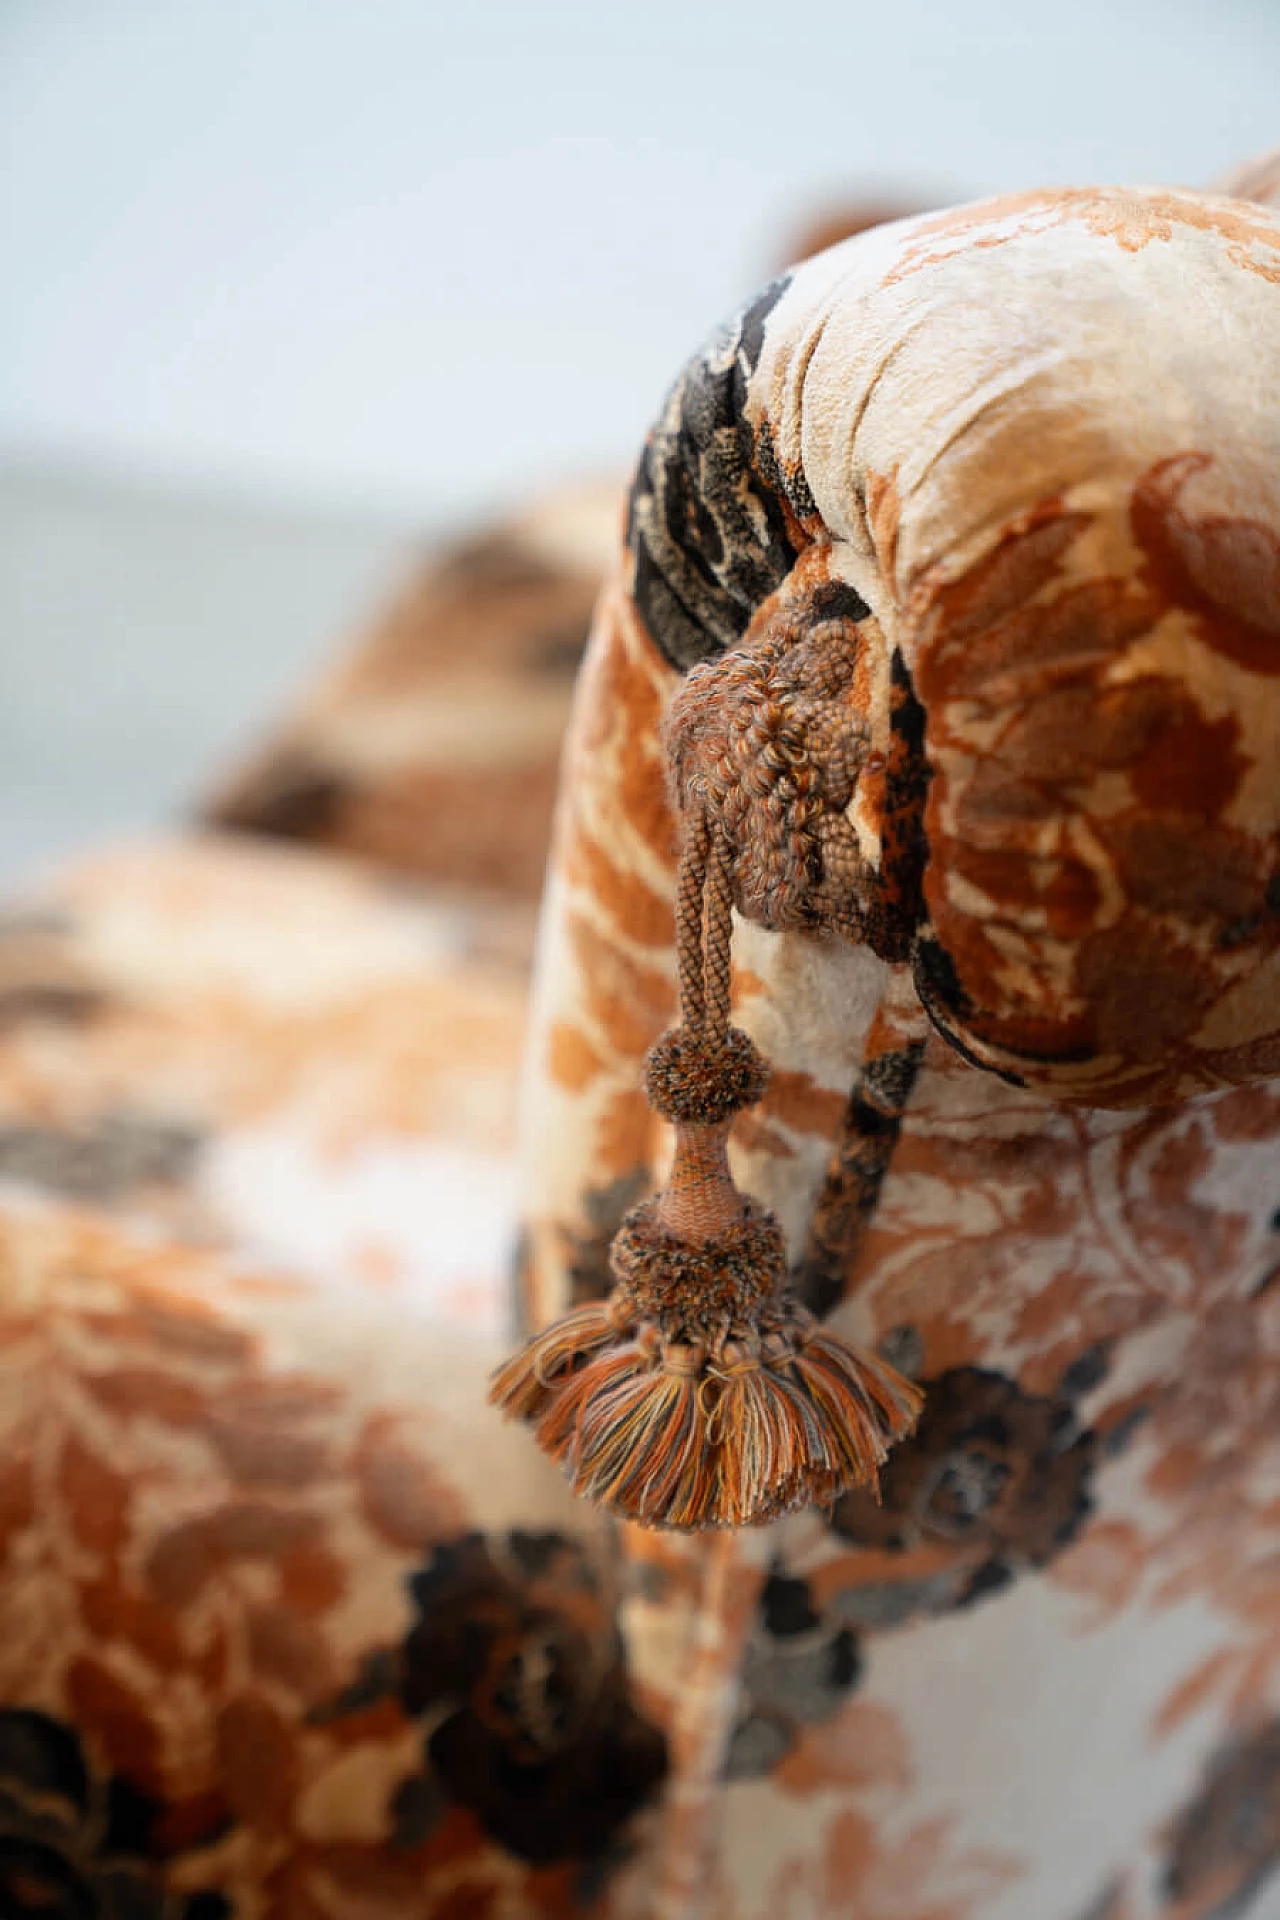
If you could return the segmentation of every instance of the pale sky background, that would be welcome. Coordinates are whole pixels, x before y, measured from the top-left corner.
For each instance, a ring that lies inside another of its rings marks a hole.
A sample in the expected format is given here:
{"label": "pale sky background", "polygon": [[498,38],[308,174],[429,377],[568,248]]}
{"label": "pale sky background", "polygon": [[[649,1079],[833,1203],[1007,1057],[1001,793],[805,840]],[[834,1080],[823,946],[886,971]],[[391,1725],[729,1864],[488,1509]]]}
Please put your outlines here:
{"label": "pale sky background", "polygon": [[780,238],[813,201],[878,184],[942,201],[1041,183],[1101,180],[1200,182],[1236,158],[1280,140],[1280,0],[843,0],[640,0],[0,0],[0,259],[0,456],[14,453],[274,498],[452,519],[554,474],[627,461],[676,368],[710,326],[773,267]]}
{"label": "pale sky background", "polygon": [[1034,184],[1115,180],[1197,183],[1280,138],[1280,0],[768,0],[0,0],[0,882],[96,841],[178,817],[387,592],[418,540],[520,499],[548,479],[627,468],[669,382],[703,335],[774,270],[787,239],[820,203],[880,192],[936,204]]}

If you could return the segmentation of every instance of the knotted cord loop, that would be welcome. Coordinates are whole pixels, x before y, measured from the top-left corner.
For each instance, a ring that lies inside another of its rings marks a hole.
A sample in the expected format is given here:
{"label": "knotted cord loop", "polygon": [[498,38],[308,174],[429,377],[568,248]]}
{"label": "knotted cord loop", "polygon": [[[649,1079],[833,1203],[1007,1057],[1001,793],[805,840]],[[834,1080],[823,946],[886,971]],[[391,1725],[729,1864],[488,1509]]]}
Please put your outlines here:
{"label": "knotted cord loop", "polygon": [[[788,1290],[784,1239],[773,1216],[736,1186],[727,1157],[728,1138],[735,1116],[762,1096],[768,1068],[747,1034],[730,1024],[735,856],[725,804],[713,807],[697,778],[675,782],[682,831],[674,930],[680,1024],[662,1036],[646,1058],[649,1104],[673,1125],[675,1155],[663,1190],[626,1215],[610,1249],[617,1288],[609,1304],[580,1309],[540,1335],[495,1378],[491,1398],[530,1423],[544,1448],[563,1464],[575,1489],[624,1517],[649,1525],[688,1529],[752,1525],[874,1479],[890,1443],[912,1427],[921,1401],[914,1387],[873,1356],[861,1356],[813,1327]],[[806,747],[748,714],[739,761],[746,752],[743,791],[785,783],[803,810],[810,781]]]}

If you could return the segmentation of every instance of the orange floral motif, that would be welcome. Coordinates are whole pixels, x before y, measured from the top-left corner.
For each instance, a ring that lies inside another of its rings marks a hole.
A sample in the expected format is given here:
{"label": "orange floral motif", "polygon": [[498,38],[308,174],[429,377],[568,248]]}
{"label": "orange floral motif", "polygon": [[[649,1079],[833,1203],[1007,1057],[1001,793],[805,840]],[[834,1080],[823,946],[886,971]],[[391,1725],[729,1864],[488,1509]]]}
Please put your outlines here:
{"label": "orange floral motif", "polygon": [[[1101,190],[1019,195],[904,226],[773,283],[686,371],[646,448],[626,553],[598,608],[571,719],[534,1004],[521,1234],[511,1160],[532,917],[521,902],[397,894],[357,867],[200,838],[92,859],[0,925],[0,1908],[193,1920],[545,1920],[568,1912],[779,1920],[1262,1920],[1277,1887],[1280,1682],[1280,1037],[1276,675],[1280,668],[1280,470],[1262,394],[1280,387],[1280,225],[1261,207],[1183,192]],[[881,1491],[712,1542],[607,1534],[481,1406],[511,1253],[531,1322],[604,1290],[615,1223],[656,1182],[669,1144],[644,1103],[639,1062],[673,1005],[673,826],[662,725],[688,654],[734,648],[779,615],[840,620],[811,658],[843,663],[839,714],[806,683],[774,688],[831,733],[770,734],[765,771],[742,750],[765,842],[821,759],[825,834],[802,842],[797,897],[824,888],[829,846],[897,916],[872,946],[737,923],[736,1010],[775,1068],[769,1096],[737,1131],[734,1168],[777,1215],[814,1305],[925,1388],[919,1430],[886,1464]],[[389,860],[518,890],[530,886],[589,569],[541,562],[524,536],[455,553],[240,792],[241,818]],[[423,607],[438,624],[441,703],[404,716]],[[438,755],[414,729],[481,715]]]}
{"label": "orange floral motif", "polygon": [[960,1920],[980,1920],[991,1904],[1018,1876],[1016,1856],[958,1847],[953,1838],[955,1822],[946,1818],[920,1823],[892,1841],[865,1816],[850,1808],[832,1819],[820,1863],[789,1868],[778,1875],[770,1910],[782,1920],[847,1920],[850,1889],[857,1888],[860,1920]]}
{"label": "orange floral motif", "polygon": [[[242,1294],[216,1259],[131,1239],[73,1214],[0,1216],[0,1297],[12,1309],[37,1285],[44,1309],[0,1370],[4,1446],[34,1461],[30,1501],[15,1486],[0,1581],[0,1701],[0,1777],[0,1889],[113,1888],[150,1920],[223,1920],[265,1892],[271,1913],[435,1915],[466,1896],[530,1916],[560,1912],[572,1884],[607,1875],[607,1845],[662,1774],[662,1740],[631,1708],[612,1621],[589,1558],[567,1535],[512,1533],[504,1573],[466,1526],[467,1507],[443,1461],[424,1447],[423,1417],[363,1396],[342,1373],[283,1364],[271,1336],[245,1323]],[[465,1682],[459,1716],[436,1727],[425,1759],[412,1722],[461,1683],[469,1639],[488,1618],[493,1636]],[[407,1650],[402,1676],[379,1688],[378,1649],[402,1633]],[[545,1778],[531,1824],[525,1726]],[[367,1676],[342,1713],[324,1709],[362,1660]],[[49,1792],[67,1799],[51,1851]],[[12,1392],[24,1372],[36,1395]],[[499,1743],[477,1755],[472,1735]]]}
{"label": "orange floral motif", "polygon": [[1024,234],[1049,232],[1074,222],[1115,243],[1124,252],[1137,253],[1152,243],[1168,243],[1178,230],[1189,227],[1222,238],[1233,266],[1280,283],[1280,240],[1274,222],[1243,204],[1173,192],[1130,194],[1121,189],[1030,191],[1007,195],[914,221],[910,242],[887,278],[890,284],[962,251],[996,248]]}

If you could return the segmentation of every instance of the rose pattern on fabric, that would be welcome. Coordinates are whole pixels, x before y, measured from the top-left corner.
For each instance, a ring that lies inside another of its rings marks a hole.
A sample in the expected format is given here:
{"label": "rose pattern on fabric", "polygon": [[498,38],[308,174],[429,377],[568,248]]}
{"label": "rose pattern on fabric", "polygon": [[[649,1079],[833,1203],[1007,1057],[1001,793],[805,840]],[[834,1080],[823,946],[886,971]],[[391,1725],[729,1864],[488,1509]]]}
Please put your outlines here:
{"label": "rose pattern on fabric", "polygon": [[185,1847],[179,1849],[165,1834],[176,1827],[174,1812],[122,1775],[94,1772],[75,1729],[37,1710],[0,1710],[0,1911],[10,1920],[232,1920],[232,1904],[217,1890],[182,1893],[165,1889],[159,1870],[182,1852],[219,1837],[226,1824],[214,1810],[203,1836],[186,1824]]}
{"label": "rose pattern on fabric", "polygon": [[[828,1566],[820,1588],[775,1566],[762,1588],[757,1619],[743,1658],[741,1706],[730,1749],[729,1778],[768,1775],[791,1753],[802,1729],[832,1718],[858,1688],[871,1639],[921,1617],[948,1614],[997,1596],[1022,1574],[1040,1570],[1081,1534],[1094,1507],[1093,1474],[1103,1448],[1101,1435],[1080,1428],[1070,1397],[1097,1385],[1106,1371],[1105,1354],[1091,1349],[1068,1371],[1056,1396],[1035,1396],[989,1368],[956,1368],[926,1382],[926,1407],[915,1435],[896,1449],[881,1474],[881,1499],[861,1489],[838,1500],[830,1513],[830,1531],[846,1545],[882,1556],[912,1557],[919,1569],[900,1579],[842,1580],[840,1561]],[[911,1328],[900,1328],[881,1344],[897,1363],[909,1364],[920,1348]]]}
{"label": "rose pattern on fabric", "polygon": [[[350,1336],[369,1324],[287,1276],[129,1233],[117,1222],[32,1205],[0,1212],[0,1701],[25,1727],[64,1722],[112,1788],[106,1814],[72,1785],[52,1836],[57,1857],[32,1856],[31,1797],[0,1786],[0,1839],[37,1912],[71,1920],[207,1920],[189,1896],[218,1893],[238,1920],[400,1920],[492,1911],[524,1920],[570,1912],[622,1862],[624,1814],[661,1769],[661,1740],[627,1709],[613,1617],[585,1549],[547,1542],[550,1501],[504,1458],[481,1453],[464,1417],[483,1387],[482,1352],[449,1357],[460,1427],[415,1402],[440,1337],[401,1317],[390,1374],[349,1369]],[[472,1713],[501,1736],[480,1755],[503,1764],[512,1711],[546,1727],[564,1676],[577,1716],[548,1768],[507,1768],[516,1793],[534,1780],[556,1859],[522,1857],[489,1829],[493,1780],[476,1776]],[[526,1532],[497,1536],[480,1585],[457,1575],[447,1551],[466,1538],[476,1487],[488,1481]],[[504,1721],[504,1654],[513,1636],[532,1676]],[[455,1680],[454,1655],[465,1665],[466,1696],[406,1707],[433,1689],[423,1661]],[[354,1672],[365,1693],[337,1717],[312,1714]],[[58,1753],[35,1778],[77,1773]],[[29,1737],[7,1774],[31,1774]],[[553,1510],[571,1525],[576,1516],[557,1487]],[[415,1603],[409,1580],[434,1573]],[[110,1868],[113,1906],[97,1890]]]}
{"label": "rose pattern on fabric", "polygon": [[532,1865],[578,1859],[592,1884],[617,1853],[627,1821],[657,1793],[667,1765],[662,1735],[631,1705],[618,1637],[598,1574],[579,1545],[562,1535],[514,1530],[494,1541],[475,1531],[440,1544],[406,1584],[417,1618],[397,1652],[373,1655],[352,1687],[311,1717],[327,1725],[393,1694],[408,1717],[428,1725],[423,1744],[424,1772],[404,1780],[396,1791],[391,1823],[405,1845],[419,1844],[442,1799],[467,1809],[497,1844]]}
{"label": "rose pattern on fabric", "polygon": [[[923,1548],[943,1549],[944,1559],[925,1582],[848,1592],[844,1601],[861,1625],[885,1627],[918,1610],[942,1612],[973,1604],[1006,1588],[1021,1572],[1041,1569],[1078,1534],[1093,1507],[1092,1478],[1099,1451],[1099,1436],[1080,1429],[1069,1397],[1032,1395],[992,1369],[960,1366],[924,1381],[926,1406],[915,1434],[895,1450],[881,1474],[879,1502],[865,1490],[854,1490],[834,1503],[831,1530],[848,1545],[897,1555]],[[1067,1385],[1095,1384],[1101,1361],[1093,1355],[1067,1378]]]}

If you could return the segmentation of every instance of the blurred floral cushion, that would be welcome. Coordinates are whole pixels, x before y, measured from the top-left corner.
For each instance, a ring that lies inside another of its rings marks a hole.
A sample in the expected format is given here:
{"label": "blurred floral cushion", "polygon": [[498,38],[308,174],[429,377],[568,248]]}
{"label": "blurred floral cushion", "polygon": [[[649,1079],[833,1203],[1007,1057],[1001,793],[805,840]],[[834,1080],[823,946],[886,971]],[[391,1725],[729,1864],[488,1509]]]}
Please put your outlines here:
{"label": "blurred floral cushion", "polygon": [[574,679],[604,569],[619,535],[621,488],[605,484],[553,493],[518,517],[455,542],[425,562],[365,633],[300,697],[296,708],[216,793],[204,811],[212,824],[328,847],[414,876],[504,891],[532,901],[541,887],[559,754]]}
{"label": "blurred floral cushion", "polygon": [[622,1826],[653,1797],[665,1767],[663,1736],[626,1683],[614,1610],[613,1573],[597,1521],[484,1402],[485,1380],[501,1351],[515,1210],[512,1105],[523,1020],[526,914],[410,901],[317,856],[206,839],[146,845],[87,860],[0,921],[0,1913],[148,1920],[567,1912],[593,1900],[620,1864]]}
{"label": "blurred floral cushion", "polygon": [[1280,148],[1273,148],[1224,173],[1213,182],[1213,190],[1219,193],[1251,201],[1262,205],[1280,208]]}
{"label": "blurred floral cushion", "polygon": [[[115,1920],[518,1920],[583,1911],[641,1920],[664,1787],[682,1759],[673,1739],[688,1651],[712,1638],[697,1559],[661,1537],[629,1557],[530,1445],[483,1407],[485,1376],[503,1350],[520,1200],[512,1150],[527,965],[560,729],[615,507],[607,490],[560,498],[439,558],[213,805],[218,819],[316,844],[314,849],[195,835],[90,858],[0,917],[0,1914]],[[975,1920],[1016,1910],[1028,1849],[1048,1879],[1088,1876],[1088,1899],[1019,1920],[1201,1920],[1267,1910],[1280,1860],[1275,1533],[1276,1275],[1264,1224],[1226,1204],[1256,1191],[1276,1131],[1275,1090],[1235,1090],[1218,1101],[1225,1199],[1204,1201],[1205,1147],[1194,1110],[1088,1127],[1060,1121],[1030,1097],[994,1137],[960,1067],[939,1068],[877,1223],[910,1312],[887,1336],[909,1370],[930,1324],[935,1358],[925,1419],[885,1472],[882,1504],[848,1494],[829,1518],[806,1514],[751,1589],[725,1789],[689,1764],[668,1811],[720,1793],[728,1839],[709,1911],[805,1920],[871,1920]],[[975,1361],[962,1324],[978,1298],[1008,1314],[1031,1254],[1097,1232],[1109,1264],[1065,1263],[1049,1288],[1070,1324],[1061,1344],[1034,1291],[1020,1305],[1035,1378]],[[831,1092],[783,1074],[770,1124],[806,1128]],[[1185,1246],[1207,1247],[1215,1284],[1196,1311]],[[325,849],[437,883],[417,893]]]}
{"label": "blurred floral cushion", "polygon": [[[549,489],[516,514],[455,538],[427,557],[365,630],[355,636],[244,762],[223,776],[201,810],[210,825],[326,847],[415,877],[536,898],[542,883],[560,751],[575,676],[602,581],[620,538],[625,493],[621,478]],[[887,196],[834,198],[786,235],[778,258],[791,262],[916,208],[916,203]]]}

